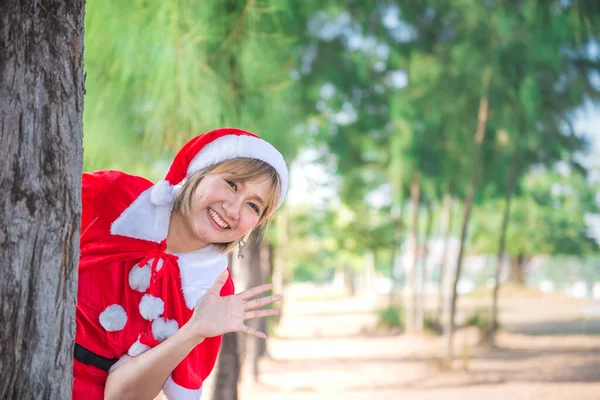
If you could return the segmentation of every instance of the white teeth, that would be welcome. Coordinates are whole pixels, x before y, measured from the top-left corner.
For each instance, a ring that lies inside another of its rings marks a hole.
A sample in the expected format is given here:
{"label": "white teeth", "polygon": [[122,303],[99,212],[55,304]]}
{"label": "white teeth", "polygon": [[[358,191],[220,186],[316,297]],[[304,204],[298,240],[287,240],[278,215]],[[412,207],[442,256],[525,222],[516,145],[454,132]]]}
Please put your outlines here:
{"label": "white teeth", "polygon": [[209,213],[211,216],[215,221],[221,228],[225,229],[229,228],[229,225],[222,220],[216,212],[211,209],[209,209]]}

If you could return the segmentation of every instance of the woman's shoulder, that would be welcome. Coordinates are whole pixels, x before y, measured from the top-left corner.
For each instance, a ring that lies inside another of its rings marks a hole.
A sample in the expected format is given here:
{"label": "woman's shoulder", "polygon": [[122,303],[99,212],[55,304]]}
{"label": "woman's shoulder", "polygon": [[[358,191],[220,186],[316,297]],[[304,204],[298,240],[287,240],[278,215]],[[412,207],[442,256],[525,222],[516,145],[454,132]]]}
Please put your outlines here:
{"label": "woman's shoulder", "polygon": [[152,182],[145,178],[139,176],[131,175],[121,171],[115,170],[100,170],[102,171],[86,172],[82,174],[82,191],[84,195],[100,196],[104,193],[109,192],[114,195],[122,195],[126,198],[128,194],[135,198],[143,191],[152,186]]}
{"label": "woman's shoulder", "polygon": [[153,185],[151,181],[143,177],[129,174],[118,170],[98,170],[100,171],[84,172],[82,175],[83,182],[89,185],[94,185],[97,187],[102,187],[107,188],[112,186],[127,185],[139,185],[146,188]]}
{"label": "woman's shoulder", "polygon": [[102,170],[104,171],[87,172],[82,175],[82,200],[83,216],[84,223],[89,219],[94,219],[101,215],[112,220],[115,218],[144,191],[151,187],[154,184],[145,178],[125,173],[121,171],[113,170]]}

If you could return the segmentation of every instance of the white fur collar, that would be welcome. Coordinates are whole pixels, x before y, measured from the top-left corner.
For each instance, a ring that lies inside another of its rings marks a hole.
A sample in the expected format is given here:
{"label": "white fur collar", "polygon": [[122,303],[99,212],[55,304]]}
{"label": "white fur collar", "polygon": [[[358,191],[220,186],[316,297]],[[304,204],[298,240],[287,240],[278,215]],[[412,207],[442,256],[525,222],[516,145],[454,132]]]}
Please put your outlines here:
{"label": "white fur collar", "polygon": [[[155,205],[151,200],[151,194],[153,186],[142,193],[111,225],[111,234],[124,236],[159,243],[166,239],[168,231],[170,215],[173,207],[172,201],[162,205]],[[227,266],[227,256],[218,251],[217,247],[212,245],[192,252],[174,254],[180,257],[178,261],[184,298],[188,308],[193,309],[196,303],[212,286],[217,278]]]}

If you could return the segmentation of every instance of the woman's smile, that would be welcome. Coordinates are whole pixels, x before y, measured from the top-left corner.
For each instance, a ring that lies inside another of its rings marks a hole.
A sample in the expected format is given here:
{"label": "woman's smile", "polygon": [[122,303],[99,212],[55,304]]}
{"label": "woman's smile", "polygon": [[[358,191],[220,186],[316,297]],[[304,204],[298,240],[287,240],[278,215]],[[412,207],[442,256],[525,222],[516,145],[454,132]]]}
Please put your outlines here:
{"label": "woman's smile", "polygon": [[230,229],[230,225],[225,222],[224,220],[217,212],[210,208],[207,208],[209,218],[218,230],[223,231]]}

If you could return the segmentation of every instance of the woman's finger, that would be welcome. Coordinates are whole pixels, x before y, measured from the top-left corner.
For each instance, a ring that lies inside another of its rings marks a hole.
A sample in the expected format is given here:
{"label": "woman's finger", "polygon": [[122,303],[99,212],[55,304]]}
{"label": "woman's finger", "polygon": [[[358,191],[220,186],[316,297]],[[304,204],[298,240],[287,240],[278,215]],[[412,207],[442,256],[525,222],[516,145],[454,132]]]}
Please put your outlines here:
{"label": "woman's finger", "polygon": [[244,304],[244,307],[245,311],[254,310],[252,309],[260,308],[264,306],[275,302],[280,301],[283,299],[283,295],[273,295],[265,297],[249,301]]}
{"label": "woman's finger", "polygon": [[257,330],[244,325],[243,324],[243,328],[239,331],[245,334],[251,335],[259,338],[266,339],[266,334]]}
{"label": "woman's finger", "polygon": [[242,300],[246,300],[260,294],[272,289],[273,285],[271,284],[264,284],[259,286],[251,288],[239,294]]}
{"label": "woman's finger", "polygon": [[258,310],[250,311],[246,312],[244,316],[244,320],[254,319],[259,318],[278,315],[280,310],[276,309],[269,309],[267,310]]}

